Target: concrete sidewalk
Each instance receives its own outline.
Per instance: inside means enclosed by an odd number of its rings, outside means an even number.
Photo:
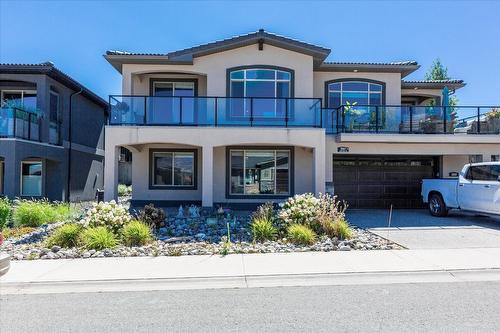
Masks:
[[[119,290],[145,290],[252,287],[286,285],[349,284],[357,283],[383,283],[441,281],[445,282],[483,279],[492,280],[500,280],[500,248],[471,248],[463,249],[403,250],[380,251],[316,252],[271,254],[241,254],[224,256],[139,257],[123,258],[69,259],[55,260],[17,261],[11,262],[11,270],[0,279],[0,294],[19,293],[96,291]]]

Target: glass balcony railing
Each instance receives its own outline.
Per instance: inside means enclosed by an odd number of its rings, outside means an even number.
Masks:
[[[327,133],[358,133],[362,132],[371,133],[430,134],[500,134],[500,107],[453,106],[395,106],[379,105],[375,106],[361,105],[344,105],[336,109],[325,109]]]
[[[251,97],[247,98],[229,97],[179,97],[135,96],[109,96],[110,111],[109,125],[148,125],[179,126],[238,126],[313,127],[323,127],[323,119],[321,103],[321,99],[315,98],[257,98]]]
[[[39,141],[40,139],[40,118],[37,114],[23,110],[19,108],[0,108],[0,138],[19,138],[28,140]]]

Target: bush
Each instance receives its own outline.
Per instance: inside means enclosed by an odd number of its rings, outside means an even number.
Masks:
[[[17,227],[13,228],[7,228],[3,230],[3,234],[5,239],[12,238],[17,238],[35,231],[35,228],[31,227]]]
[[[311,245],[315,243],[316,239],[316,235],[312,229],[305,225],[297,224],[293,224],[288,227],[288,237],[293,243],[301,245]]]
[[[123,241],[125,245],[132,246],[140,246],[144,245],[148,243],[153,239],[150,227],[146,224],[142,222],[138,221],[132,221],[123,228],[122,235]]]
[[[344,201],[337,201],[336,196],[332,196],[328,194],[320,194],[318,207],[316,213],[317,217],[317,221],[312,226],[314,231],[318,233],[322,233],[323,232],[330,236],[334,236],[339,237],[335,234],[331,235],[335,230],[334,225],[339,221],[345,221],[345,212],[347,208],[347,203]]]
[[[130,195],[132,191],[132,187],[124,184],[119,184],[117,189],[118,195],[119,196],[123,196]]]
[[[305,225],[310,226],[315,223],[317,218],[316,213],[319,203],[319,199],[315,198],[313,194],[309,193],[299,195],[295,195],[294,197],[290,197],[282,206],[281,210],[279,212],[279,218],[283,221],[286,226],[293,224],[301,224]]]
[[[86,249],[101,250],[115,247],[118,243],[116,238],[114,234],[106,227],[101,226],[99,227],[92,227],[84,230],[81,235],[81,240],[83,244]]]
[[[16,226],[24,226],[37,227],[44,224],[65,220],[71,217],[72,211],[69,205],[61,203],[52,204],[46,200],[21,200],[14,207],[13,219]]]
[[[159,228],[163,226],[165,221],[166,215],[163,209],[154,207],[154,204],[150,204],[145,206],[143,210],[140,213],[138,218],[142,221],[150,226],[155,228]]]
[[[62,247],[68,248],[77,246],[79,242],[79,237],[81,233],[83,228],[81,225],[71,223],[69,224],[65,224],[59,228],[55,230],[53,234],[48,238],[47,243],[49,247],[56,245]]]
[[[253,235],[254,241],[260,241],[273,240],[278,232],[272,223],[272,220],[265,217],[259,217],[253,219],[251,226],[252,233]]]
[[[343,240],[346,239],[351,239],[353,236],[353,232],[347,221],[343,219],[340,219],[330,223],[328,227],[328,230],[325,230],[325,233],[331,237],[336,237]]]
[[[11,205],[8,199],[6,198],[0,198],[0,232],[4,229],[8,222],[11,214]]]
[[[88,210],[86,216],[84,220],[85,225],[92,227],[97,227],[102,226],[107,228],[118,235],[122,228],[132,220],[132,218],[127,209],[123,206],[117,203],[113,200],[108,203],[106,202],[94,203],[92,208]]]

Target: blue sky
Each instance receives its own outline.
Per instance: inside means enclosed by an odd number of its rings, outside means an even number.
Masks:
[[[451,77],[466,80],[467,86],[458,92],[460,105],[500,105],[500,2],[460,1],[405,2],[373,1],[327,2],[300,1],[294,2],[223,2],[109,1],[65,1],[0,1],[0,63],[37,63],[51,60],[59,68],[102,96],[121,92],[121,76],[101,57],[107,49],[141,52],[167,52],[263,28],[269,31],[330,48],[332,52],[328,61],[390,61],[417,60],[423,67],[407,79],[422,79],[427,69],[437,56],[446,65]]]

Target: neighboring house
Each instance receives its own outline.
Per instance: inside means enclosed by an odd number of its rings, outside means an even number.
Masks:
[[[106,122],[107,102],[59,70],[51,62],[41,64],[0,64],[0,85],[1,103],[0,116],[0,194],[11,198],[20,197],[46,198],[59,201],[66,200],[77,201],[95,199],[96,189],[103,189],[104,137],[104,126]]]
[[[200,203],[204,206],[223,205],[241,207],[272,200],[278,201],[295,194],[307,192],[331,192],[348,201],[351,207],[415,207],[421,205],[420,184],[422,178],[453,176],[474,154],[487,161],[500,153],[499,125],[491,108],[465,107],[441,107],[441,96],[445,85],[452,92],[464,86],[462,80],[430,81],[404,81],[405,77],[419,68],[417,62],[367,63],[324,62],[331,50],[259,30],[253,33],[165,54],[148,54],[108,51],[104,58],[122,74],[122,95],[110,95],[110,117],[106,132],[105,199],[110,200],[117,197],[118,167],[121,146],[132,152],[132,205],[141,205],[151,202],[161,205],[177,205],[181,203]]]

